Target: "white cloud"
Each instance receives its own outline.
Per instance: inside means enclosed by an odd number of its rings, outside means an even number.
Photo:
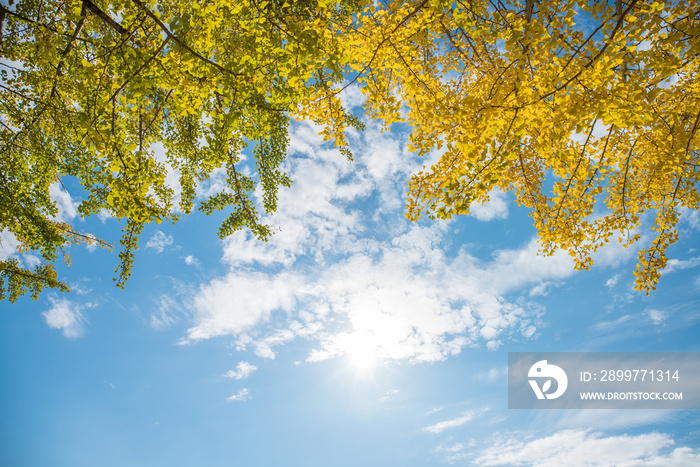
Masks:
[[[241,349],[251,348],[259,357],[274,358],[275,348],[299,337],[317,342],[306,361],[319,361],[350,353],[361,343],[378,358],[433,362],[461,352],[465,347],[483,345],[494,350],[511,338],[528,339],[535,335],[543,309],[526,294],[535,285],[533,296],[546,293],[546,288],[573,274],[573,263],[564,251],[549,257],[538,256],[538,245],[535,239],[519,248],[499,251],[490,258],[478,259],[465,247],[446,253],[450,240],[450,222],[410,223],[403,216],[405,181],[419,166],[400,140],[393,139],[372,127],[358,137],[356,160],[352,163],[324,144],[313,126],[305,123],[292,125],[290,152],[296,156],[287,160],[287,170],[295,184],[280,193],[278,211],[267,220],[282,231],[264,243],[241,231],[223,241],[223,259],[231,268],[227,274],[204,284],[187,305],[193,312],[194,322],[184,342],[232,334]]]
[[[597,121],[593,128],[593,131],[590,137],[594,140],[600,139],[607,135],[609,131],[610,125],[607,125],[599,121]],[[573,133],[570,138],[570,140],[581,145],[585,144],[590,132],[590,127],[583,132],[579,133]]]
[[[356,248],[358,239],[372,219],[389,211],[394,212],[403,208],[403,187],[398,186],[398,181],[403,182],[416,167],[402,143],[380,133],[376,125],[369,125],[355,149],[357,158],[354,162],[349,161],[334,149],[324,145],[321,137],[317,133],[319,128],[305,122],[292,125],[289,152],[296,155],[286,162],[286,169],[294,181],[291,187],[280,192],[278,211],[268,220],[281,231],[264,244],[243,232],[230,236],[224,243],[224,259],[232,265],[256,263],[263,266],[278,264],[288,266],[305,257],[321,258],[326,254],[336,252],[345,253]],[[367,200],[373,194],[381,201],[365,218],[356,204]],[[397,212],[396,218],[404,218],[401,213]]]
[[[653,42],[652,42],[648,40],[644,40],[640,42],[639,43],[636,48],[636,51],[644,51],[651,50],[654,46]]]
[[[615,240],[613,236],[611,241],[605,244],[596,251],[591,254],[593,260],[596,267],[617,267],[628,264],[637,254],[637,250],[634,248],[625,248],[623,243]],[[649,238],[647,233],[641,231],[641,237],[637,244],[640,245],[644,245]]]
[[[670,259],[667,264],[666,267],[662,270],[662,274],[667,274],[679,270],[692,268],[698,266],[700,263],[700,256],[686,260]]]
[[[188,255],[184,257],[184,260],[187,265],[198,265],[199,263],[198,259],[195,257],[191,255]]]
[[[482,451],[478,457],[474,460],[474,464],[482,466],[522,466],[539,467],[562,466],[574,467],[593,466],[601,467],[666,466],[683,467],[697,466],[700,461],[700,452],[688,447],[676,448],[667,453],[663,453],[676,443],[666,434],[654,433],[635,435],[606,436],[587,430],[564,430],[551,435],[531,440],[523,440],[515,437],[499,441],[492,446]]]
[[[53,296],[48,296],[52,306],[42,314],[48,326],[54,329],[60,329],[65,337],[71,339],[82,337],[85,331],[84,327],[85,319],[81,312],[81,308],[89,308],[93,306],[92,304],[82,305],[77,305],[66,299],[59,299]]]
[[[17,250],[20,243],[17,239],[15,235],[11,232],[6,229],[1,231],[0,232],[0,261],[6,260],[16,256]]]
[[[647,310],[649,317],[655,325],[660,325],[664,323],[664,322],[667,318],[668,317],[666,312],[662,311],[663,310],[649,309],[651,310]]]
[[[464,459],[469,456],[467,449],[473,447],[473,443],[468,444],[460,443],[456,443],[451,445],[440,445],[433,449],[433,452],[440,454],[445,454],[447,463],[453,463]]]
[[[616,274],[608,279],[606,282],[605,286],[611,288],[615,286],[618,283],[621,276],[620,274]]]
[[[188,340],[198,340],[226,334],[237,335],[250,330],[257,324],[268,321],[272,311],[280,309],[290,311],[296,302],[298,292],[303,290],[305,286],[298,277],[286,272],[270,277],[261,272],[233,272],[221,279],[216,279],[202,287],[190,305],[195,313],[196,326],[188,330]]]
[[[152,248],[158,253],[162,253],[167,246],[172,245],[174,239],[169,235],[165,235],[161,230],[156,230],[152,237],[148,241],[145,246],[148,248]]]
[[[237,364],[236,370],[231,370],[226,373],[224,377],[238,380],[247,378],[251,373],[257,370],[257,367],[245,361],[242,361]]]
[[[470,207],[470,214],[477,219],[481,221],[490,221],[496,219],[504,219],[508,217],[508,202],[506,193],[496,189],[489,194],[490,200],[484,203],[473,203]]]
[[[98,219],[103,223],[104,223],[109,219],[113,218],[112,214],[108,211],[104,209],[101,209],[97,214]]]
[[[196,288],[171,277],[172,288],[169,292],[161,294],[158,298],[154,300],[154,306],[150,314],[150,324],[153,329],[158,330],[163,330],[171,327],[182,318],[191,319],[191,310],[184,303],[196,292]]]
[[[262,358],[274,359],[276,355],[274,351],[274,347],[279,346],[291,341],[298,336],[305,336],[310,334],[319,329],[317,324],[311,327],[305,327],[301,324],[297,322],[289,323],[291,329],[278,329],[262,338],[253,342],[254,352],[256,355]]]
[[[91,279],[83,278],[79,280],[70,284],[71,293],[75,293],[79,295],[88,295],[93,289],[84,284],[89,283]]]
[[[11,259],[18,259],[21,266],[27,268],[33,268],[41,263],[40,257],[30,252],[19,253],[20,242],[12,232],[7,229],[0,231],[0,261]]]
[[[477,415],[472,411],[464,413],[461,417],[440,422],[423,428],[423,431],[426,432],[436,434],[441,432],[447,429],[458,427],[463,425],[473,419]]]
[[[532,288],[529,293],[529,296],[533,297],[540,296],[548,296],[550,288],[559,285],[557,282],[549,281],[544,281]]]
[[[379,245],[379,252],[373,255],[359,253],[327,269],[324,275],[317,283],[316,291],[333,312],[343,317],[351,325],[352,331],[332,333],[322,337],[322,346],[310,355],[309,360],[317,361],[348,353],[358,336],[373,349],[379,358],[406,359],[417,361],[435,361],[460,352],[464,347],[484,340],[490,348],[498,348],[501,336],[532,334],[531,326],[535,321],[539,310],[529,305],[509,303],[499,294],[515,285],[511,282],[497,279],[494,271],[506,266],[510,259],[505,256],[484,265],[464,251],[452,260],[445,258],[437,244],[440,240],[433,230],[413,226],[407,233],[395,238],[390,245]],[[538,277],[534,271],[526,280]]]
[[[492,289],[501,294],[513,291],[531,284],[537,284],[552,279],[561,279],[574,275],[573,262],[565,251],[557,251],[551,256],[538,255],[539,245],[534,237],[529,243],[518,249],[502,250],[494,253],[494,260],[484,272],[483,282],[490,284]]]
[[[435,450],[436,452],[455,453],[460,451],[464,449],[466,446],[462,443],[457,443],[450,446],[442,446],[444,445],[438,446]]]
[[[244,388],[240,390],[235,394],[227,398],[227,400],[234,401],[246,401],[250,399],[251,397],[249,392],[247,388]]]
[[[64,190],[59,182],[55,182],[49,186],[49,193],[52,200],[57,204],[58,212],[55,217],[59,221],[67,222],[73,219],[77,216],[77,210],[79,203],[74,201],[68,192]]]
[[[366,99],[362,91],[359,86],[347,86],[340,94],[341,100],[343,104],[347,109],[351,109],[355,107],[359,107],[363,105]],[[341,86],[345,86],[348,84],[344,82]]]
[[[195,310],[196,324],[187,332],[190,340],[203,339],[226,334],[239,335],[269,321],[274,312],[280,311],[295,318],[288,321],[289,328],[258,338],[255,345],[257,355],[269,358],[273,356],[272,347],[301,336],[318,339],[320,343],[307,360],[318,361],[348,353],[358,338],[373,347],[377,357],[418,361],[440,360],[482,340],[491,348],[497,348],[502,342],[501,338],[516,334],[528,339],[536,332],[540,308],[535,304],[525,302],[516,304],[505,300],[501,295],[545,277],[560,277],[571,273],[568,267],[560,266],[546,266],[548,258],[536,258],[536,247],[531,243],[519,252],[501,252],[491,262],[481,262],[463,250],[455,258],[446,258],[440,248],[441,234],[435,229],[411,226],[407,232],[394,238],[390,243],[369,242],[361,250],[331,266],[314,270],[285,269],[277,275],[251,271],[234,271],[203,286],[190,305]],[[501,280],[499,272],[513,270],[522,269]]]
[[[681,215],[679,220],[682,222],[686,222],[690,224],[691,228],[696,230],[700,230],[700,210],[696,210],[687,208],[680,208],[679,210]]]

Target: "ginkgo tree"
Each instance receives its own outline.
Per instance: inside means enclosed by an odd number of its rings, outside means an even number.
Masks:
[[[57,217],[57,207],[50,195],[50,188],[70,176],[82,185],[85,195],[77,210],[82,217],[103,212],[124,222],[116,279],[119,286],[129,277],[140,234],[147,223],[177,220],[172,187],[165,182],[167,170],[179,171],[182,194],[179,209],[188,214],[194,207],[197,185],[218,169],[226,172],[226,187],[199,204],[201,211],[230,210],[218,233],[222,237],[244,227],[264,241],[271,233],[270,227],[260,222],[260,209],[271,213],[276,207],[278,189],[291,183],[280,167],[286,155],[289,117],[300,116],[325,124],[324,135],[349,154],[342,130],[348,125],[359,126],[359,122],[344,111],[332,86],[343,78],[344,49],[338,36],[330,33],[347,26],[358,7],[352,0],[330,1],[209,0],[205,1],[161,0],[11,0],[0,7],[0,232],[16,236],[20,252],[37,252],[43,261],[32,270],[13,257],[0,261],[0,297],[13,301],[28,291],[35,299],[44,287],[68,289],[57,277],[53,264],[71,243],[97,243],[110,249],[112,244],[80,231]],[[241,151],[252,142],[255,166],[243,171]],[[262,189],[263,206],[257,206],[253,193],[258,184]],[[156,156],[157,143],[165,149],[166,161]]]
[[[665,251],[678,238],[677,223],[683,210],[700,208],[698,185],[700,135],[700,8],[693,1],[585,1],[395,0],[364,7],[348,33],[352,70],[366,95],[367,113],[388,123],[407,121],[411,126],[410,145],[421,154],[441,150],[440,161],[413,176],[409,183],[407,217],[417,219],[422,213],[441,219],[468,213],[471,203],[487,201],[492,190],[511,191],[519,204],[529,207],[545,255],[560,249],[568,250],[578,268],[589,269],[595,250],[615,239],[627,247],[640,239],[640,226],[647,215],[653,215],[651,243],[639,252],[635,287],[648,292],[654,288],[667,261]]]
[[[177,0],[22,0],[0,8],[0,232],[15,234],[21,251],[39,251],[43,261],[32,271],[13,258],[0,261],[0,297],[14,300],[28,291],[35,297],[44,287],[68,288],[56,278],[53,262],[73,242],[112,246],[61,221],[49,191],[68,176],[79,181],[87,194],[78,209],[82,217],[104,212],[124,222],[116,281],[121,286],[129,276],[139,235],[147,223],[177,220],[172,187],[165,182],[168,169],[180,173],[181,211],[188,214],[195,206],[197,186],[219,169],[226,173],[226,187],[199,204],[201,211],[232,210],[218,231],[221,237],[246,227],[264,241],[272,231],[259,220],[261,208],[269,213],[276,208],[277,190],[291,182],[280,168],[286,153],[289,118],[308,118],[326,126],[323,133],[349,155],[344,128],[361,125],[342,108],[337,92],[346,72],[353,74],[366,94],[367,113],[388,123],[406,121],[412,125],[411,146],[422,154],[442,150],[439,162],[415,175],[409,183],[407,216],[415,220],[423,213],[439,218],[468,213],[471,203],[487,201],[493,189],[514,192],[517,202],[530,208],[545,255],[563,247],[575,258],[577,268],[589,268],[595,251],[615,237],[627,247],[640,239],[639,227],[647,213],[655,214],[652,243],[638,253],[637,288],[653,290],[667,261],[665,251],[678,237],[676,226],[682,209],[699,209],[698,161],[700,21],[695,3],[687,1],[491,1],[397,0],[375,3],[364,0],[317,0],[297,1],[235,0],[192,2]],[[246,166],[240,151],[252,141],[255,167]],[[260,185],[264,201],[258,206],[252,192]],[[165,149],[166,161],[155,156],[158,144]]]

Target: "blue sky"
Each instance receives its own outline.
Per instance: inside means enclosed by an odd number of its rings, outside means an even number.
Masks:
[[[371,121],[365,133],[350,135],[355,162],[348,161],[317,135],[318,129],[305,122],[292,124],[290,155],[285,165],[295,184],[280,193],[279,209],[269,220],[279,231],[265,244],[242,232],[220,242],[215,233],[224,216],[194,214],[173,225],[150,226],[144,233],[132,277],[123,291],[112,286],[117,254],[81,246],[71,248],[72,266],[58,269],[73,289],[69,294],[45,293],[37,302],[26,298],[1,306],[0,466],[266,466],[589,465],[700,466],[700,418],[695,410],[507,410],[507,352],[511,351],[700,351],[697,337],[700,330],[700,215],[695,211],[682,214],[680,241],[669,249],[670,265],[651,296],[633,290],[635,252],[611,245],[596,254],[593,271],[575,272],[567,254],[538,257],[535,232],[526,210],[515,205],[510,194],[496,193],[491,202],[451,221],[407,221],[402,213],[407,179],[438,153],[421,160],[406,151],[407,129],[398,126],[384,133]],[[66,180],[67,191],[53,190],[64,220],[117,244],[121,226],[110,218],[77,219],[75,209],[81,195],[78,187]],[[30,265],[33,259],[14,250],[12,239],[4,234],[0,257],[17,256]],[[222,186],[223,173],[199,188],[201,196]],[[352,90],[345,101],[357,112],[362,99]],[[641,245],[652,237],[644,231]]]

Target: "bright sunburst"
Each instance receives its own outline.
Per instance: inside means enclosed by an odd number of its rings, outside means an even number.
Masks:
[[[352,334],[348,340],[346,350],[349,361],[355,371],[361,374],[367,374],[373,370],[377,363],[377,358],[375,354],[376,345],[368,335],[358,334]]]

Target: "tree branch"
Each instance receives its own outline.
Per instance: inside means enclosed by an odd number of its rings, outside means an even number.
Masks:
[[[81,18],[77,24],[74,33],[70,38],[66,47],[62,53],[62,58],[57,66],[56,74],[50,95],[49,100],[52,100],[56,95],[58,83],[58,78],[62,75],[63,67],[65,63],[65,58],[70,52],[85,23],[87,13],[86,8],[86,4],[84,1],[81,11]]]
[[[526,0],[525,16],[526,22],[530,23],[532,17],[534,5],[534,0]]]
[[[213,61],[203,56],[194,50],[181,39],[171,32],[165,24],[149,9],[139,0],[132,0],[135,4],[145,12],[147,16],[151,18],[168,37],[197,58],[227,74],[238,77],[245,75],[242,73],[238,73],[228,69]]]
[[[101,19],[104,22],[111,27],[117,32],[122,35],[126,34],[129,32],[115,21],[103,11],[93,3],[89,0],[83,0],[83,8],[87,8],[91,12]]]

